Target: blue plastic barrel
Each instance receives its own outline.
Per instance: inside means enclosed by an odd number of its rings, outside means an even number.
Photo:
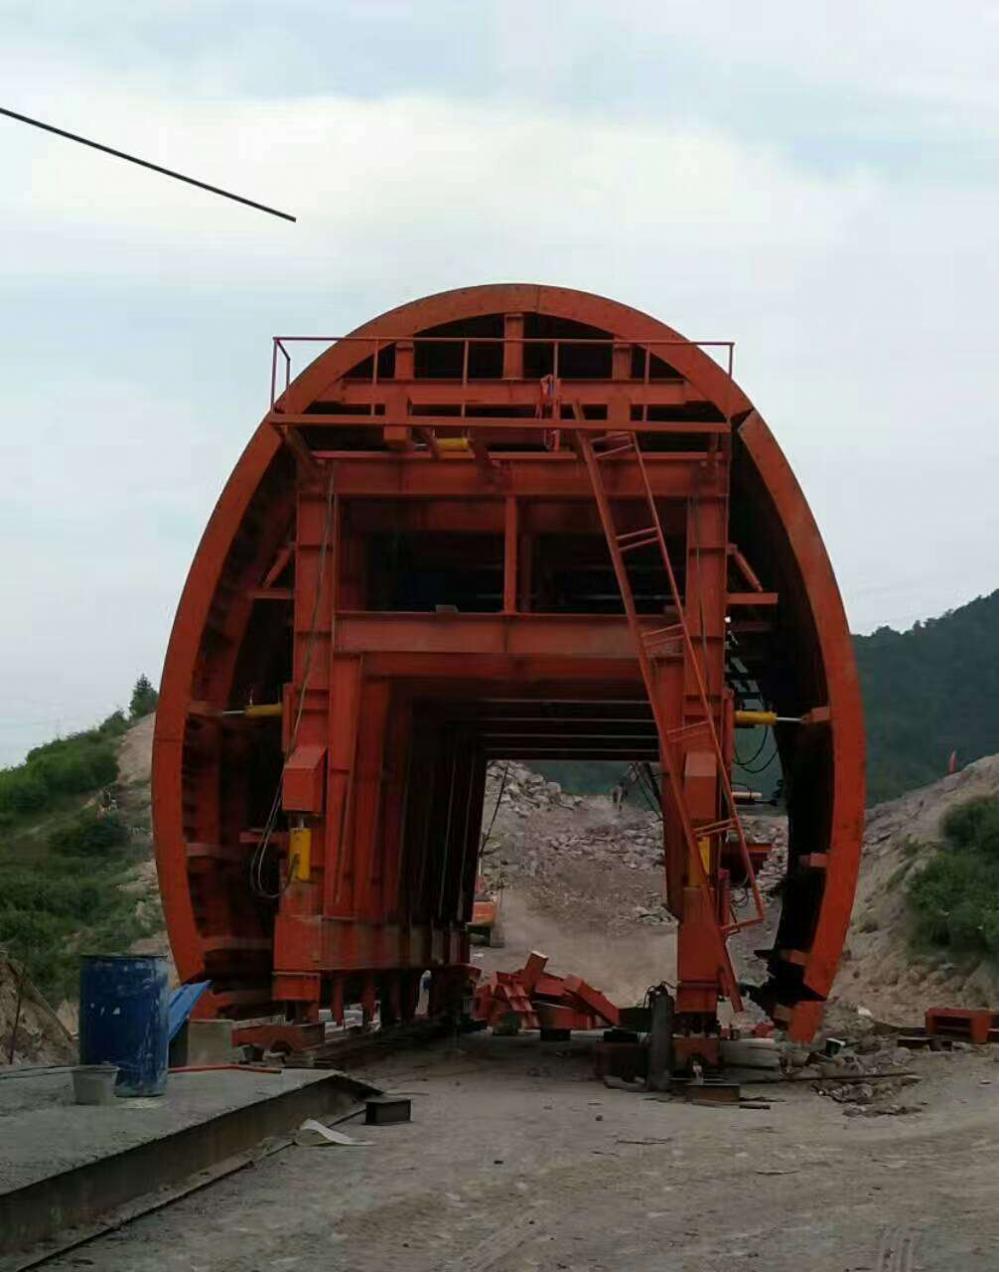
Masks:
[[[112,1063],[119,1067],[115,1093],[120,1096],[150,1096],[162,1094],[166,1086],[168,1067],[168,1010],[169,996],[167,961],[163,956],[121,955],[87,955],[82,958],[80,984],[79,1043],[80,1064]]]

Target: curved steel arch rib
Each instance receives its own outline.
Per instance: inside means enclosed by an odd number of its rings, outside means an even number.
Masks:
[[[248,1013],[282,1000],[275,990],[275,907],[244,894],[246,855],[271,791],[261,792],[280,755],[261,760],[245,730],[227,726],[219,713],[238,708],[248,686],[267,682],[289,652],[279,607],[259,600],[262,581],[285,557],[296,562],[296,541],[288,539],[304,479],[279,430],[282,417],[304,417],[341,393],[345,377],[367,353],[361,337],[391,343],[494,316],[521,315],[589,328],[616,342],[650,350],[674,367],[689,397],[729,425],[723,442],[728,458],[728,536],[752,562],[766,592],[778,594],[768,660],[758,680],[778,713],[810,711],[816,724],[778,729],[790,816],[790,865],[776,941],[757,998],[799,1037],[811,1035],[833,979],[848,925],[858,866],[864,810],[864,743],[860,698],[849,632],[834,575],[808,504],[776,440],[738,385],[712,357],[651,316],[604,298],[560,287],[500,283],[440,293],[391,309],[330,346],[296,377],[255,431],[219,498],[197,551],[177,610],[164,667],[154,743],[153,816],[160,886],[173,951],[182,980],[212,976],[215,984],[206,1012]],[[386,453],[385,464],[410,463],[405,455]],[[623,385],[607,379],[608,402]]]

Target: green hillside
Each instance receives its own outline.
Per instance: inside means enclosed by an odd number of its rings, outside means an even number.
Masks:
[[[865,707],[868,760],[868,803],[880,802],[944,776],[953,749],[960,765],[998,750],[998,591],[942,615],[919,623],[902,634],[884,626],[868,636],[855,636],[855,647]]]
[[[75,996],[80,952],[121,953],[154,929],[158,914],[158,901],[136,871],[148,856],[148,798],[136,800],[120,779],[118,754],[128,726],[156,705],[156,693],[143,677],[134,690],[129,719],[118,710],[98,726],[32,749],[22,764],[0,770],[0,947],[23,964],[38,989],[54,1003]],[[143,794],[148,794],[148,779],[142,778]]]

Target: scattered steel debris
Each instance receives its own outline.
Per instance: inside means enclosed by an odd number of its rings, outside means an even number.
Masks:
[[[338,1131],[314,1119],[306,1119],[294,1134],[294,1143],[299,1146],[320,1147],[332,1145],[357,1147],[373,1145],[374,1141],[357,1140],[343,1132]]]
[[[578,977],[571,975],[561,977],[546,973],[547,955],[532,951],[523,968],[513,972],[497,972],[477,986],[474,995],[472,1017],[499,1032],[540,1029],[544,1038],[565,1039],[574,1030],[584,1031],[619,1025],[618,1008],[599,991]]]
[[[987,1009],[971,1009],[934,1007],[925,1012],[925,1031],[928,1036],[960,1040],[977,1045],[998,1041],[998,1012]]]
[[[388,1095],[376,1095],[365,1100],[365,1124],[370,1125],[385,1125],[411,1121],[411,1099],[402,1096]]]

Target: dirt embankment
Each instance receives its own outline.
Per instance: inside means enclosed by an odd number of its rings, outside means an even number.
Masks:
[[[38,1065],[67,1063],[74,1059],[76,1050],[70,1035],[49,1005],[35,988],[20,964],[0,954],[0,1067],[8,1065]]]
[[[897,1024],[920,1024],[927,1006],[996,1007],[997,996],[996,961],[952,960],[939,956],[920,956],[912,949],[906,903],[907,881],[928,861],[938,843],[941,819],[953,806],[978,797],[998,796],[998,758],[994,756],[977,760],[956,773],[868,811],[861,866],[852,919],[832,998],[846,1005],[867,1008],[878,1019]]]
[[[145,850],[145,855],[133,870],[131,878],[122,888],[135,895],[137,909],[150,933],[132,944],[132,953],[163,954],[168,958],[171,983],[175,983],[177,979],[162,911],[152,839],[150,778],[155,714],[150,714],[137,722],[123,737],[118,756],[119,775],[118,788],[119,811],[129,824],[133,846]]]

